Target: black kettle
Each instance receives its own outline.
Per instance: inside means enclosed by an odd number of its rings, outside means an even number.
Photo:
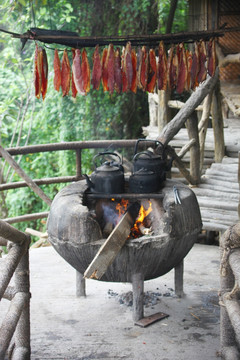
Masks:
[[[129,191],[132,193],[153,193],[158,191],[160,187],[159,177],[157,173],[153,172],[153,171],[142,168],[134,172],[133,172],[129,179]]]
[[[90,179],[86,174],[84,175],[86,179],[88,185],[91,191],[97,193],[113,194],[118,193],[124,193],[124,172],[121,157],[117,154],[113,152],[101,152],[96,155],[93,159],[95,170],[92,174]],[[107,161],[103,162],[101,166],[97,168],[96,159],[99,157],[103,157],[107,155],[115,156],[117,161]]]
[[[167,162],[167,157],[165,153],[164,145],[159,141],[158,140],[142,139],[138,139],[136,143],[135,148],[133,162],[133,171],[134,173],[140,170],[141,169],[145,169],[146,171],[150,171],[157,174],[158,176],[158,181],[161,182],[165,180],[166,176],[166,171],[170,170],[172,164],[172,160],[168,161]],[[159,146],[162,148],[161,153],[162,154],[156,154],[149,150],[138,152],[138,146],[141,141],[145,141],[155,142],[155,147]]]

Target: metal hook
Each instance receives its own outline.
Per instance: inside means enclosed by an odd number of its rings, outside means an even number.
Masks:
[[[174,196],[175,204],[181,204],[181,199],[180,201],[179,193],[175,185],[173,187]]]

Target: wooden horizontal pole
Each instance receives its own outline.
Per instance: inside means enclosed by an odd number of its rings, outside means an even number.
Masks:
[[[47,212],[43,212],[31,214],[28,214],[16,217],[2,219],[4,220],[1,220],[9,224],[17,223],[21,222],[37,220],[38,219],[47,218],[49,213],[48,210]]]
[[[2,220],[0,220],[0,233],[1,237],[5,239],[13,242],[19,244],[23,244],[24,242],[28,243],[30,238],[29,237],[29,236],[24,233],[25,232],[20,231],[9,224]]]

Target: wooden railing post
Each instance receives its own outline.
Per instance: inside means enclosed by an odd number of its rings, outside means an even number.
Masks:
[[[77,179],[81,179],[82,175],[82,170],[81,168],[82,164],[81,153],[81,149],[77,149],[76,152],[76,173]]]

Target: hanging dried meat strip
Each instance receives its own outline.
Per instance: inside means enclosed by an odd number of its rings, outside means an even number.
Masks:
[[[160,41],[158,49],[158,60],[157,73],[157,77],[158,89],[161,90],[166,90],[167,88],[167,58],[163,41]]]
[[[122,89],[122,78],[121,61],[120,49],[118,46],[115,51],[114,58],[114,75],[115,85],[115,89],[117,93],[121,93]]]
[[[90,68],[87,56],[86,50],[84,48],[82,51],[82,58],[81,69],[83,85],[83,89],[85,96],[90,90]]]
[[[108,87],[110,94],[114,94],[113,93],[115,87],[114,70],[114,60],[115,60],[113,44],[109,44],[107,54],[105,65],[106,70],[107,74],[107,81]]]
[[[95,50],[93,56],[93,64],[92,73],[91,84],[93,85],[93,89],[95,90],[99,90],[101,80],[102,76],[101,55],[100,57],[99,49],[99,45],[96,45]]]
[[[35,96],[39,99],[41,95],[41,72],[40,55],[38,45],[36,44],[35,50],[34,67],[34,80],[35,92]]]
[[[175,49],[173,45],[172,45],[169,51],[168,62],[168,80],[169,88],[171,89],[175,89],[177,84],[178,72],[178,56],[175,52]]]
[[[75,98],[76,98],[77,94],[77,90],[74,79],[73,73],[72,71],[71,85],[72,97]],[[72,48],[71,50],[72,52],[72,58],[74,61],[75,56],[75,52],[76,50]]]
[[[206,49],[205,42],[201,40],[199,44],[199,66],[198,79],[198,83],[202,82],[206,79],[207,75],[206,62]]]
[[[75,56],[73,60],[72,69],[73,76],[75,85],[77,90],[79,94],[84,95],[85,95],[85,93],[83,85],[83,80],[81,62],[81,53],[79,49],[76,49],[75,54]]]
[[[109,90],[108,85],[108,76],[107,69],[105,65],[106,62],[108,49],[106,48],[104,48],[102,56],[102,62],[101,60],[102,70],[102,81],[103,89],[104,91],[108,91]]]
[[[149,52],[148,71],[148,77],[146,90],[151,93],[153,93],[155,88],[157,76],[157,67],[155,51],[152,49],[151,48]]]
[[[217,64],[216,50],[215,43],[215,39],[212,38],[208,43],[208,56],[207,67],[208,73],[210,76],[214,76]]]
[[[199,63],[199,49],[198,44],[196,41],[194,44],[194,49],[192,59],[191,76],[191,89],[195,90],[194,89],[198,86],[198,81]]]
[[[67,51],[68,50],[64,49],[62,61],[61,78],[62,95],[63,97],[69,94],[71,77],[71,71],[70,64],[68,56]]]
[[[178,74],[176,90],[180,95],[187,87],[187,78],[188,74],[187,61],[185,49],[183,43],[182,43],[177,46],[178,67]]]
[[[128,42],[125,49],[124,49],[122,57],[122,74],[123,84],[122,91],[124,92],[129,91],[132,85],[133,74],[132,59],[131,48],[131,44],[132,43]]]
[[[54,89],[58,91],[59,91],[61,84],[61,65],[59,57],[58,51],[59,50],[55,49],[54,54]]]
[[[41,49],[42,55],[41,54],[42,58],[41,69],[42,78],[41,91],[43,100],[44,100],[47,92],[48,78],[48,65],[47,56],[46,52],[44,48]]]
[[[186,90],[189,91],[191,87],[191,76],[192,60],[192,52],[188,50],[186,50],[187,67],[188,71],[187,73],[187,77]]]
[[[139,57],[139,62],[137,80],[138,78],[138,87],[144,91],[146,90],[148,77],[148,53],[146,47],[147,46],[143,46],[139,52],[138,51]]]
[[[134,49],[133,48],[131,52],[132,66],[133,73],[132,78],[131,91],[135,93],[137,92],[137,57],[136,53]]]

